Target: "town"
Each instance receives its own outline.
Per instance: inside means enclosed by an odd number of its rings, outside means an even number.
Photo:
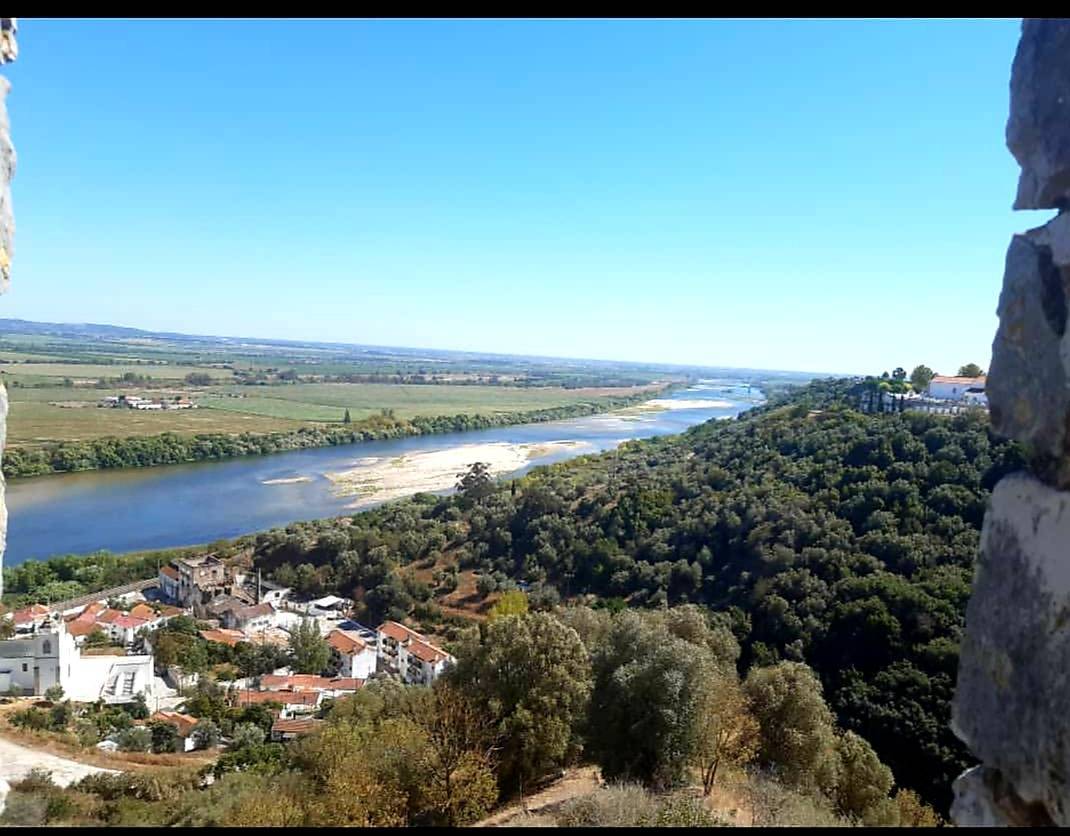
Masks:
[[[195,623],[197,636],[206,642],[235,648],[243,644],[281,658],[297,634],[322,640],[329,649],[325,664],[315,671],[296,671],[288,664],[259,675],[230,679],[224,698],[236,709],[262,705],[272,713],[271,741],[284,742],[313,730],[321,721],[316,716],[331,700],[357,692],[371,678],[390,678],[406,685],[430,685],[456,660],[422,634],[392,620],[372,629],[348,618],[351,602],[333,595],[307,601],[297,600],[290,590],[229,566],[212,553],[174,561],[159,568],[158,578],[81,599],[47,606],[38,604],[6,614],[0,628],[11,637],[0,640],[0,696],[67,699],[75,703],[147,709],[132,725],[168,724],[175,729],[174,744],[177,751],[193,750],[201,718],[183,710],[201,683],[201,674],[186,667],[181,657],[162,659],[156,646],[178,618]],[[119,728],[94,745],[111,752],[123,746],[125,729]]]

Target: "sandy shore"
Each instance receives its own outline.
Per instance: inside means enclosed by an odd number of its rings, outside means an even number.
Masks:
[[[567,451],[576,451],[591,445],[580,441],[555,441],[542,443],[514,444],[503,442],[465,445],[445,450],[413,453],[390,458],[369,458],[358,461],[358,467],[347,471],[324,474],[332,481],[336,493],[360,497],[351,507],[359,507],[368,503],[389,500],[417,493],[447,490],[454,487],[460,474],[475,462],[486,462],[494,476],[512,472],[526,466],[531,460]]]
[[[295,477],[281,478],[265,480],[261,484],[269,485],[286,484],[302,483],[312,481],[312,477],[308,476],[297,476]]]
[[[658,408],[665,409],[702,409],[725,408],[730,407],[734,404],[728,401],[711,399],[684,399],[653,399],[644,403],[643,405],[652,405]]]

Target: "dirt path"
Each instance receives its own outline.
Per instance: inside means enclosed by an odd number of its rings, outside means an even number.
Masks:
[[[598,788],[601,784],[600,771],[596,766],[586,766],[568,771],[565,777],[543,790],[528,797],[522,802],[513,802],[473,826],[480,827],[518,826],[522,824],[524,819],[552,811],[555,807],[572,798],[588,794]]]
[[[24,777],[34,768],[41,768],[51,771],[53,781],[61,786],[66,786],[90,774],[117,771],[93,766],[58,757],[48,753],[18,745],[0,737],[0,779],[4,779],[10,784]]]

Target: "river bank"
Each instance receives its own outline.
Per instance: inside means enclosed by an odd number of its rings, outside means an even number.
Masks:
[[[53,474],[98,470],[140,468],[270,454],[321,447],[328,447],[412,437],[484,430],[500,427],[551,422],[615,411],[648,403],[653,395],[663,396],[679,388],[680,384],[670,384],[660,389],[535,410],[492,414],[462,414],[401,419],[388,415],[378,415],[350,425],[302,427],[291,431],[266,433],[215,433],[184,436],[169,432],[158,435],[65,442],[34,448],[10,448],[5,451],[2,466],[4,477],[9,480]]]
[[[710,420],[731,418],[765,400],[744,378],[700,385],[671,394],[667,400],[683,402],[681,408],[633,408],[581,417],[468,431],[367,441],[357,446],[338,445],[160,467],[121,468],[54,474],[43,478],[13,479],[8,486],[9,527],[5,566],[62,555],[83,555],[105,550],[115,554],[179,548],[225,540],[302,521],[334,517],[408,493],[451,490],[460,471],[486,454],[423,455],[478,445],[512,445],[506,453],[503,447],[480,448],[500,457],[498,474],[520,475],[531,468],[585,454],[613,449],[624,441],[678,433]],[[370,477],[371,497],[339,488],[339,481],[357,482]],[[374,473],[332,480],[331,475],[372,468]],[[380,465],[400,458],[410,463],[389,471]],[[462,466],[453,471],[452,455],[460,455]],[[700,409],[686,403],[697,400],[705,401]],[[77,593],[62,589],[64,598]]]
[[[420,492],[440,492],[454,487],[461,473],[477,462],[486,463],[491,476],[500,476],[520,469],[533,460],[563,453],[580,454],[585,449],[592,452],[593,446],[581,441],[564,440],[535,444],[498,442],[463,445],[445,450],[416,453],[389,458],[370,457],[361,461],[359,467],[341,472],[324,474],[333,484],[338,495],[359,497],[348,508],[359,509],[379,501],[387,501]]]

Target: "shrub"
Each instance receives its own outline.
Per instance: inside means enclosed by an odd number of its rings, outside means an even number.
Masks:
[[[257,746],[263,743],[266,735],[263,729],[257,724],[250,722],[246,722],[237,724],[233,732],[231,739],[231,747],[234,749],[239,749],[251,746]]]
[[[117,743],[120,750],[126,752],[147,752],[151,749],[153,740],[152,733],[148,728],[138,726],[134,726],[121,731],[118,737]]]
[[[218,745],[221,735],[219,726],[213,721],[209,719],[201,719],[191,731],[191,735],[196,749],[206,749]]]

